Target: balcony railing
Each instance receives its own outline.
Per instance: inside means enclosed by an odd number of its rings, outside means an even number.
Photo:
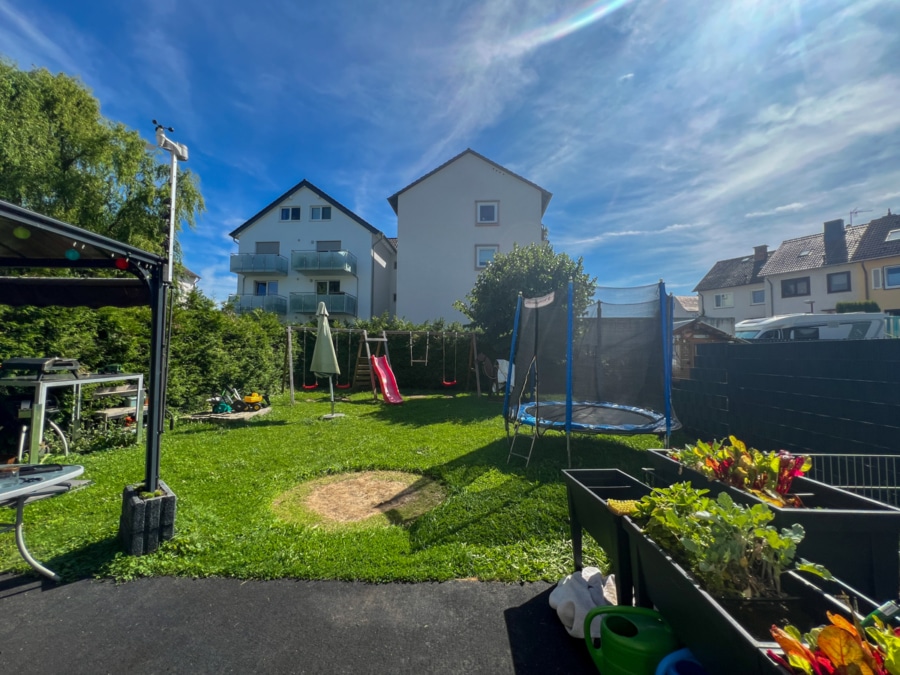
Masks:
[[[323,273],[355,276],[357,272],[357,259],[355,255],[345,250],[325,252],[300,250],[291,252],[291,265],[292,269],[308,274],[313,273]]]
[[[273,276],[278,275],[287,275],[288,271],[288,262],[287,258],[278,254],[256,254],[245,253],[231,255],[230,264],[230,271],[234,273],[243,274],[249,274]]]
[[[260,309],[282,315],[286,315],[288,302],[286,297],[279,295],[262,295],[240,294],[230,296],[228,302],[233,304],[238,313],[248,312],[256,309]]]
[[[314,293],[290,293],[290,311],[315,315],[317,311],[319,302],[324,302],[329,314],[344,314],[356,317],[357,313],[357,297],[349,294],[338,294],[322,295]]]

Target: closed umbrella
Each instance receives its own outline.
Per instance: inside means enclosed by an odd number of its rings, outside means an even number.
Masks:
[[[332,376],[341,374],[331,335],[328,319],[328,312],[324,302],[319,302],[317,311],[318,329],[311,362],[311,371],[318,377],[328,377],[331,402],[331,414],[323,417],[327,419],[343,416],[334,412],[334,397]]]

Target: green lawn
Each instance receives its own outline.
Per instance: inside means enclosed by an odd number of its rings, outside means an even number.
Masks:
[[[67,461],[82,464],[93,484],[81,491],[31,505],[26,510],[26,538],[34,556],[68,579],[92,576],[123,578],[158,575],[223,576],[246,578],[358,579],[374,582],[444,580],[459,578],[512,581],[557,580],[572,570],[565,489],[560,472],[566,465],[565,436],[553,433],[539,439],[529,469],[516,457],[507,465],[508,449],[499,400],[469,396],[415,398],[395,407],[372,401],[371,394],[357,394],[336,406],[346,417],[328,421],[318,419],[331,408],[323,394],[300,391],[293,407],[286,396],[274,398],[272,412],[242,425],[228,426],[183,422],[163,436],[161,477],[179,497],[175,537],[150,556],[124,556],[116,542],[123,486],[143,479],[144,448],[136,446],[72,456]],[[447,499],[411,524],[373,527],[364,525],[290,524],[279,519],[271,506],[277,496],[302,482],[336,473],[373,469],[410,471],[443,484]],[[639,449],[659,446],[655,436],[612,437],[578,436],[573,439],[573,467],[615,467],[634,472],[642,465]],[[20,572],[31,570],[17,554],[12,536],[0,540],[0,570]],[[585,564],[605,564],[601,549],[587,544]]]

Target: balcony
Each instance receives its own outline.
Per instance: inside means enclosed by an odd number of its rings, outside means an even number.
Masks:
[[[322,274],[357,276],[357,257],[347,250],[324,252],[300,250],[291,252],[291,268],[307,275]]]
[[[290,311],[314,315],[317,311],[319,302],[324,302],[329,314],[343,314],[355,317],[357,313],[357,297],[349,294],[338,294],[322,295],[314,293],[290,293]]]
[[[278,254],[254,254],[244,253],[242,254],[232,254],[230,261],[230,271],[239,274],[253,274],[257,276],[284,276],[288,274],[288,262],[287,258]]]
[[[235,309],[238,313],[242,313],[249,312],[256,309],[260,309],[280,315],[286,315],[288,302],[286,297],[279,295],[261,295],[239,294],[229,296],[228,303],[233,305]]]

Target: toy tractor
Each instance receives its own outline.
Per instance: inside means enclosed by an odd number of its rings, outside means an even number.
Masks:
[[[236,388],[232,388],[234,399],[231,404],[235,412],[259,411],[264,407],[268,407],[270,403],[267,395],[261,395],[255,391],[249,395],[241,396]]]

